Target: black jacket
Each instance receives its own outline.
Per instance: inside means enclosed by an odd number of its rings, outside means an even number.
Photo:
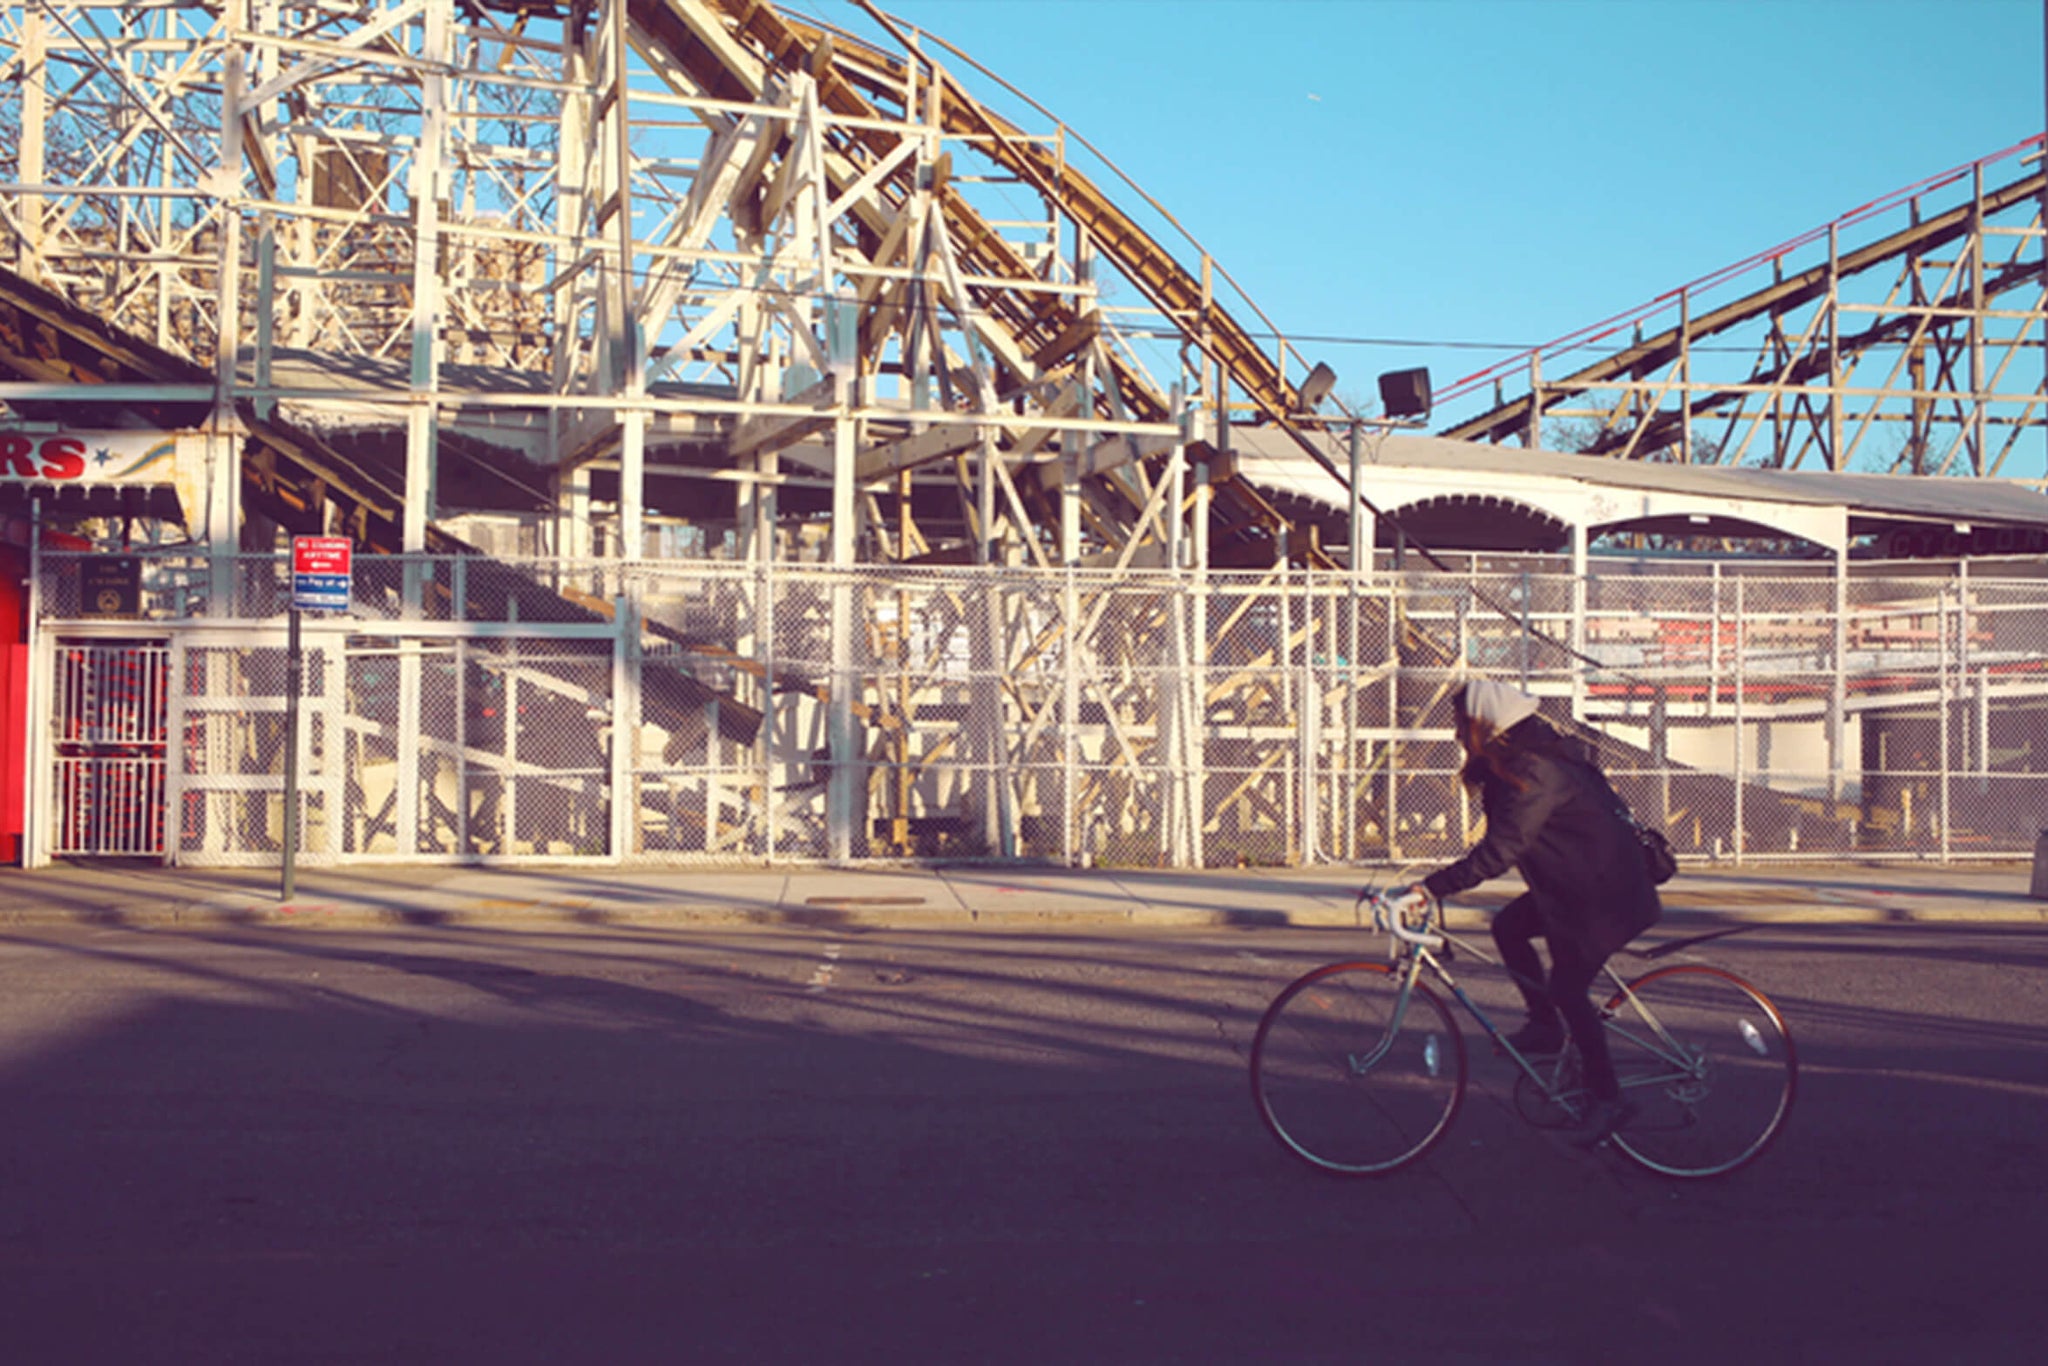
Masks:
[[[1576,743],[1550,733],[1543,722],[1533,717],[1510,730],[1504,766],[1515,781],[1489,771],[1480,790],[1486,819],[1486,835],[1461,859],[1429,875],[1423,884],[1441,900],[1518,867],[1549,939],[1555,944],[1561,937],[1589,956],[1605,959],[1659,919],[1662,906],[1633,831],[1620,819],[1617,799],[1598,768],[1578,753]]]

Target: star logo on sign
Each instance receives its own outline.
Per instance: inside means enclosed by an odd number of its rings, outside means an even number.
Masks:
[[[114,460],[114,456],[110,449],[101,446],[95,453],[95,463],[103,467],[109,464]]]

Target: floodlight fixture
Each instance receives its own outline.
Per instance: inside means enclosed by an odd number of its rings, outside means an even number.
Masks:
[[[1427,367],[1382,373],[1378,379],[1382,408],[1388,418],[1426,417],[1432,406],[1431,384]]]
[[[1297,390],[1297,395],[1300,409],[1305,412],[1313,411],[1329,395],[1336,381],[1335,373],[1327,363],[1318,362]]]

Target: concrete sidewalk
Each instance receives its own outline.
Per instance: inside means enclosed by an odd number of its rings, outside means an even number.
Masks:
[[[293,899],[284,902],[278,869],[173,869],[117,860],[33,870],[0,869],[0,924],[220,925],[225,924],[511,924],[637,922],[1025,928],[1088,923],[1157,926],[1224,925],[1351,926],[1357,887],[1389,878],[1375,869],[1075,870],[1026,865],[967,865],[840,868],[683,867],[655,870],[566,865],[509,869],[412,865],[299,869]],[[1794,864],[1686,869],[1663,889],[1668,919],[1690,922],[1883,923],[1945,922],[2048,925],[2048,903],[2030,898],[2031,867],[2027,863]],[[1450,910],[1453,926],[1477,926],[1520,888],[1511,876],[1460,897]]]

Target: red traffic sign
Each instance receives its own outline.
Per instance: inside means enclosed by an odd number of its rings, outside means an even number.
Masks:
[[[293,574],[293,610],[347,611],[351,603],[352,542],[346,537],[318,537],[300,536],[292,540]]]
[[[346,537],[318,536],[294,536],[292,540],[293,574],[349,575],[352,571],[352,541]]]

